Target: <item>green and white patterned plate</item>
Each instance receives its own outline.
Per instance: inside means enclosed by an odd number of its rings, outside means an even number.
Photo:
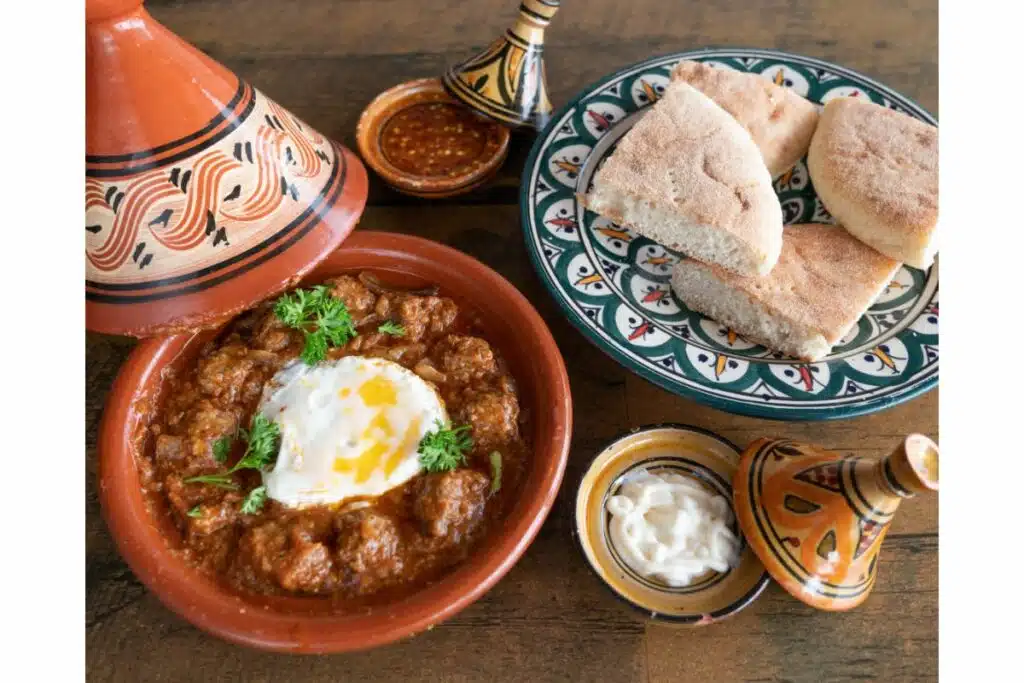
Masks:
[[[685,58],[758,74],[790,87],[818,104],[848,94],[866,98],[936,125],[935,119],[913,102],[863,75],[816,59],[768,50],[710,49],[658,57],[627,68],[592,85],[558,113],[536,141],[524,170],[520,202],[528,253],[541,278],[571,320],[595,344],[632,371],[670,391],[726,411],[765,418],[807,420],[843,418],[882,410],[933,388],[938,381],[938,268],[925,272],[904,267],[874,305],[825,360],[815,363],[798,362],[751,343],[715,322],[682,306],[669,287],[672,264],[685,257],[583,209],[574,193],[585,191],[596,168],[649,105],[661,95],[674,65]],[[775,182],[786,224],[832,221],[811,185],[804,161]]]

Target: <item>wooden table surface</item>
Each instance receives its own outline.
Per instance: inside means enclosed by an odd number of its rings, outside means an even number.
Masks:
[[[524,557],[494,589],[454,619],[417,638],[371,652],[334,656],[285,656],[243,649],[202,633],[166,609],[144,589],[121,560],[100,516],[95,473],[97,425],[110,384],[132,344],[128,340],[87,335],[87,512],[86,626],[88,679],[96,681],[535,681],[644,681],[784,681],[814,683],[853,680],[894,682],[937,679],[938,521],[937,496],[904,503],[885,542],[876,587],[865,604],[847,614],[822,613],[793,600],[775,584],[739,616],[705,629],[683,630],[643,620],[611,596],[586,567],[571,540],[571,499],[581,472],[603,442],[627,427],[664,420],[688,423],[716,431],[742,445],[767,432],[815,441],[849,453],[880,457],[907,431],[921,431],[937,439],[937,390],[880,414],[835,422],[791,424],[732,416],[672,395],[631,374],[595,349],[563,318],[529,266],[519,225],[517,183],[531,140],[518,139],[500,178],[491,186],[463,199],[428,202],[399,196],[374,178],[361,228],[412,233],[444,242],[483,260],[519,287],[547,320],[568,364],[575,406],[575,433],[565,481],[554,510]],[[439,75],[449,63],[473,53],[501,32],[515,15],[516,0],[151,0],[146,4],[157,19],[238,73],[312,125],[354,149],[354,127],[361,109],[382,89],[408,79]],[[937,0],[687,0],[567,0],[548,31],[546,55],[551,99],[556,107],[600,76],[648,56],[707,46],[771,47],[819,57],[859,70],[913,98],[937,115]]]

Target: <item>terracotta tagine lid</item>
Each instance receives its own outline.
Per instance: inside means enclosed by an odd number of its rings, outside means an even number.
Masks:
[[[473,109],[511,127],[544,128],[552,114],[552,105],[548,99],[543,54],[546,27],[559,8],[561,0],[522,0],[515,24],[479,54],[449,69],[442,78],[445,88],[455,97]]]
[[[812,606],[826,610],[848,610],[864,602],[876,579],[880,546],[900,502],[919,493],[939,490],[939,452],[937,444],[921,434],[909,435],[891,454],[879,461],[837,454],[813,445],[788,440],[763,438],[749,445],[742,455],[732,488],[738,521],[745,537],[770,574],[793,596]]]
[[[145,336],[209,327],[290,286],[336,248],[353,229],[365,205],[367,190],[366,170],[354,154],[325,137],[154,20],[137,0],[86,0],[86,158],[85,197],[87,329],[103,333]]]

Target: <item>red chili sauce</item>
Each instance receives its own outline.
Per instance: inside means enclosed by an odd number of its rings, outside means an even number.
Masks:
[[[465,175],[482,165],[498,152],[500,124],[485,119],[464,107],[452,102],[428,102],[413,105],[395,114],[385,125],[381,134],[381,148],[386,159],[399,170],[418,176],[453,177]]]

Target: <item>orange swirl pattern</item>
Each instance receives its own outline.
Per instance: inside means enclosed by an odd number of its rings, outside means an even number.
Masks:
[[[117,205],[113,223],[106,239],[98,249],[87,251],[87,257],[94,267],[103,271],[116,270],[126,261],[137,239],[143,220],[157,203],[180,194],[180,190],[167,180],[166,172],[158,169],[145,173],[123,190],[123,198]],[[119,192],[116,185],[107,191],[114,191],[115,202]],[[114,204],[104,199],[104,203],[115,209]]]
[[[87,211],[91,208],[99,206],[105,206],[103,183],[93,178],[86,178],[85,199],[85,207]]]
[[[294,164],[288,168],[293,175],[300,177],[311,177],[319,173],[321,165],[321,158],[316,153],[316,149],[305,137],[301,128],[290,114],[271,100],[268,104],[274,121],[283,128],[278,132],[278,145],[288,142],[295,147]],[[322,143],[322,138],[316,133],[313,141],[316,145]],[[315,138],[320,138],[319,142]]]
[[[219,193],[222,179],[230,172],[239,168],[241,164],[218,150],[213,150],[198,160],[192,170],[191,191],[187,192],[187,201],[181,218],[169,229],[153,229],[153,236],[168,249],[185,250],[194,248],[208,238],[209,216],[216,215],[220,201]]]
[[[123,176],[106,179],[87,177],[85,186],[88,280],[112,283],[145,281],[171,275],[222,259],[224,250],[236,253],[296,218],[309,206],[334,168],[336,153],[324,137],[254,90],[253,123],[179,161],[136,173],[126,166]]]
[[[244,222],[259,220],[273,213],[281,203],[287,190],[281,186],[287,179],[283,173],[281,158],[283,138],[273,128],[263,125],[258,129],[254,146],[254,151],[258,168],[257,180],[253,189],[238,211],[227,210],[223,212],[224,216],[233,220]]]

